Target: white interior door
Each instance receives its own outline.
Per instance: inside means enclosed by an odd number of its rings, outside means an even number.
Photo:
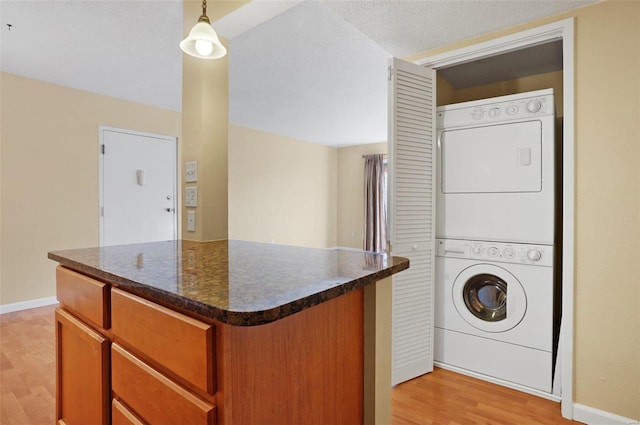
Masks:
[[[176,138],[160,136],[109,128],[100,128],[101,150],[100,156],[101,170],[100,182],[101,188],[100,228],[101,246],[177,239],[176,191],[177,143]]]
[[[435,73],[433,69],[402,61],[394,58],[391,62],[389,89],[389,236],[392,254],[410,258],[410,268],[393,276],[392,315],[392,386],[433,370],[433,287],[435,244],[434,232],[435,170]]]

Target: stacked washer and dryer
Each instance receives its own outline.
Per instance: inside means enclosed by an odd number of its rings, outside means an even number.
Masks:
[[[434,356],[436,364],[539,395],[552,394],[554,355],[554,252],[555,230],[555,121],[553,89],[543,90],[444,106],[437,109],[438,153],[436,234],[435,325]]]

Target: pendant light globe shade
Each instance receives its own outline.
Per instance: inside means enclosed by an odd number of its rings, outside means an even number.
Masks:
[[[192,29],[187,37],[180,43],[180,47],[183,52],[192,56],[203,59],[216,59],[224,57],[227,52],[226,48],[220,42],[217,35],[211,25],[205,21],[199,21]]]

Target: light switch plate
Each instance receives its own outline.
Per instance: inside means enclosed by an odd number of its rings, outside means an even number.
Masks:
[[[191,187],[187,187],[185,193],[186,193],[185,206],[188,207],[197,207],[197,188],[198,187],[195,186]]]
[[[187,230],[191,232],[195,232],[195,211],[188,211],[187,214]]]
[[[185,165],[185,182],[189,183],[192,182],[196,182],[197,180],[197,162],[193,161],[195,162],[187,162]]]

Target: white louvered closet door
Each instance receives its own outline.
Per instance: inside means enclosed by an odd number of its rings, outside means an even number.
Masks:
[[[433,301],[435,201],[435,70],[393,58],[390,65],[389,100],[389,196],[389,235],[392,255],[410,258],[410,268],[393,276],[392,325],[392,386],[433,370]]]

